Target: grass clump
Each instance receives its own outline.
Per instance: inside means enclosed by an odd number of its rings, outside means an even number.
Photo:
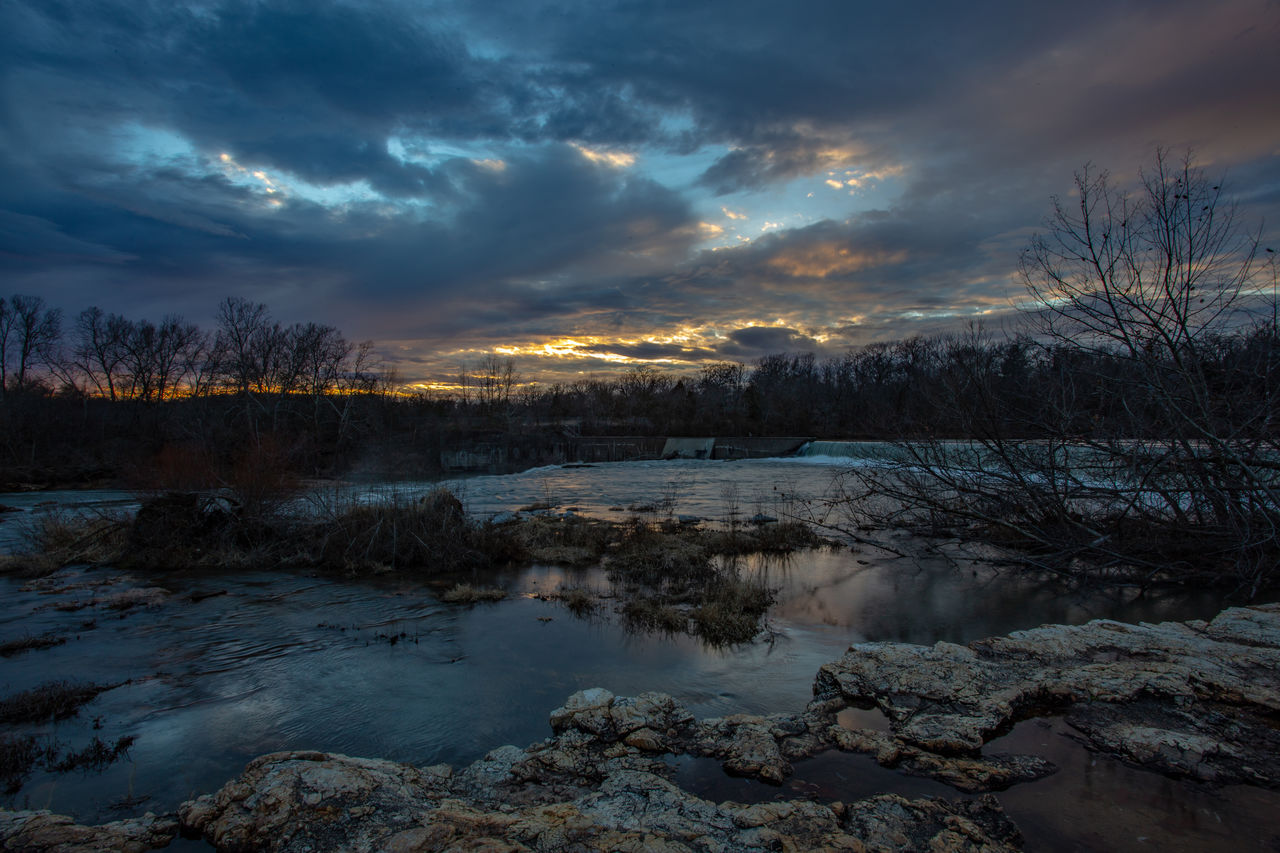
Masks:
[[[156,568],[241,565],[244,561],[242,555],[253,550],[252,542],[269,540],[269,532],[260,521],[250,523],[240,512],[237,503],[212,494],[196,492],[169,492],[144,500],[129,527],[127,548],[118,561],[131,568]]]
[[[100,772],[125,755],[136,739],[133,735],[122,737],[112,745],[95,736],[84,749],[64,752],[61,744],[56,741],[42,739],[29,735],[0,735],[0,788],[6,796],[17,793],[33,770],[39,767],[54,773],[64,773],[76,770],[84,772]]]
[[[737,555],[756,553],[788,553],[799,550],[836,546],[840,543],[819,536],[808,525],[798,521],[786,520],[754,525],[749,527],[734,525],[727,529],[707,532],[707,537],[711,548],[720,554]]]
[[[627,586],[642,586],[662,590],[677,597],[692,593],[716,576],[712,550],[699,531],[674,527],[652,526],[636,519],[622,527],[623,535],[605,564],[612,580]]]
[[[440,600],[447,603],[460,604],[472,604],[485,601],[497,601],[505,599],[507,595],[505,590],[498,588],[481,587],[463,583],[458,583],[440,595]]]
[[[715,586],[707,600],[693,609],[691,616],[697,635],[714,645],[730,645],[748,642],[760,631],[760,621],[773,602],[774,594],[767,587],[737,578],[727,578]]]
[[[0,571],[28,576],[42,576],[69,565],[103,563],[117,558],[125,548],[129,522],[126,517],[106,514],[88,517],[59,512],[36,513],[22,520],[22,546],[19,553],[0,558]]]
[[[64,644],[66,639],[51,633],[47,633],[39,635],[27,635],[0,644],[0,657],[9,657],[29,651],[46,649]]]
[[[525,557],[533,563],[579,567],[597,564],[617,539],[616,524],[574,516],[565,518],[537,517],[523,520],[513,532]]]
[[[84,749],[67,753],[57,758],[50,757],[48,768],[54,772],[65,773],[73,770],[88,771],[100,771],[105,769],[124,755],[137,739],[133,736],[125,736],[120,738],[112,745],[95,736]]]
[[[760,629],[760,621],[773,600],[773,592],[764,586],[740,579],[735,563],[716,558],[727,553],[720,534],[672,524],[649,525],[635,520],[606,564],[614,585],[622,590],[624,601],[620,611],[629,625],[638,629],[695,635],[714,647],[749,642]]]
[[[0,785],[7,796],[18,791],[33,768],[48,756],[49,748],[33,736],[25,735],[16,736],[8,735],[0,735]]]
[[[314,526],[314,533],[320,537],[314,556],[320,565],[332,568],[345,568],[354,565],[379,565],[392,570],[443,567],[459,569],[479,566],[487,562],[482,551],[475,547],[474,526],[466,519],[461,502],[447,490],[438,489],[416,501],[394,500],[372,504],[352,504]]]
[[[81,707],[94,699],[97,695],[110,689],[116,685],[77,684],[67,681],[53,681],[0,700],[0,723],[5,724],[44,722],[50,720],[61,720],[76,715]]]
[[[572,614],[581,617],[587,616],[596,609],[596,597],[588,590],[578,587],[574,587],[560,591],[559,597]]]
[[[627,599],[619,610],[630,627],[645,631],[656,631],[670,635],[687,632],[690,625],[689,608],[676,605],[659,596],[642,596]]]
[[[416,500],[399,498],[375,503],[317,499],[315,513],[290,517],[242,514],[236,504],[217,497],[195,493],[169,493],[144,502],[129,531],[129,548],[117,561],[129,567],[238,569],[242,567],[319,568],[351,575],[395,571],[435,574],[478,569],[522,559],[525,550],[515,533],[500,525],[478,524],[466,517],[461,502],[448,490],[438,489]]]

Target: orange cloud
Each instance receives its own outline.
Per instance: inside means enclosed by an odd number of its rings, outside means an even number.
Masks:
[[[901,263],[907,259],[907,251],[856,251],[836,243],[821,243],[809,246],[789,248],[768,262],[770,266],[792,277],[824,278],[833,275],[850,273],[872,268]]]

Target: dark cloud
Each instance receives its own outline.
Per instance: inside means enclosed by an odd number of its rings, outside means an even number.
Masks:
[[[1242,219],[1273,222],[1263,238],[1278,243],[1280,103],[1280,8],[1267,0],[1046,4],[918,4],[910,10],[807,0],[787,5],[751,0],[733,4],[627,0],[582,4],[302,0],[49,0],[0,4],[0,265],[10,289],[36,292],[72,311],[96,301],[115,311],[204,315],[229,292],[270,301],[280,316],[302,315],[337,323],[360,337],[420,338],[425,349],[574,334],[643,341],[650,329],[716,328],[725,338],[685,344],[616,343],[613,354],[635,359],[749,358],[766,350],[833,349],[1006,312],[1018,252],[1078,166],[1092,159],[1127,179],[1157,144],[1192,147],[1240,193]],[[846,167],[894,175],[894,194],[823,220],[761,236],[741,247],[693,253],[714,193],[767,203],[790,181]],[[593,151],[617,148],[639,159],[611,164]],[[667,174],[652,165],[662,158],[688,158]],[[269,200],[256,170],[278,190]]]
[[[729,333],[728,342],[717,348],[718,354],[725,358],[738,359],[754,359],[769,353],[790,352],[813,352],[823,349],[817,340],[794,329],[782,327],[749,327],[734,330]]]

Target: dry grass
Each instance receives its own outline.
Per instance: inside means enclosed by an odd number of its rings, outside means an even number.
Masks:
[[[65,719],[75,715],[83,705],[93,700],[99,694],[110,689],[115,685],[76,684],[68,681],[47,682],[35,688],[15,694],[0,701],[0,724],[33,723]]]
[[[36,765],[48,757],[49,748],[34,737],[27,735],[0,735],[0,787],[5,795],[12,795],[19,791],[27,776]]]
[[[737,578],[727,578],[714,587],[705,602],[694,609],[691,615],[695,633],[712,645],[730,645],[748,642],[760,631],[760,621],[774,600],[774,593],[764,586]]]
[[[95,736],[84,749],[64,752],[61,744],[55,740],[37,738],[30,735],[0,735],[0,787],[5,795],[16,794],[25,782],[28,775],[38,766],[55,773],[101,771],[125,755],[135,741],[134,736],[124,736],[111,745]]]
[[[774,599],[772,590],[740,579],[732,563],[723,563],[714,558],[762,550],[746,545],[747,537],[728,539],[723,532],[701,530],[676,524],[647,525],[635,520],[625,528],[626,534],[606,563],[610,576],[625,600],[620,610],[629,625],[638,629],[691,634],[716,647],[748,642],[760,631],[760,621]]]
[[[316,499],[314,513],[305,517],[264,519],[243,517],[234,502],[206,493],[173,493],[146,500],[131,525],[105,521],[91,529],[80,529],[51,517],[44,523],[39,541],[57,555],[87,554],[89,544],[126,566],[169,568],[204,567],[233,570],[271,566],[326,569],[354,576],[392,571],[438,576],[521,563],[545,563],[577,567],[602,566],[607,572],[627,623],[639,629],[691,634],[717,645],[747,642],[756,634],[773,597],[769,590],[740,579],[731,558],[748,553],[777,553],[827,544],[802,523],[784,522],[718,530],[636,517],[621,523],[578,517],[540,516],[502,524],[478,523],[466,516],[461,501],[447,490],[436,490],[418,499],[396,498],[375,503],[360,503],[348,498]],[[505,591],[461,582],[439,596],[449,604],[501,600]],[[573,614],[586,616],[600,607],[596,596],[587,589],[565,589],[559,597]],[[38,640],[14,641],[14,651],[37,645]]]
[[[314,555],[320,566],[343,567],[355,564],[376,564],[392,569],[421,570],[465,568],[485,564],[484,556],[473,546],[473,527],[466,518],[460,501],[446,490],[436,490],[418,500],[393,500],[372,504],[351,504],[310,528],[318,540]]]
[[[620,612],[630,627],[645,631],[656,631],[667,634],[678,634],[687,632],[690,624],[689,612],[687,608],[674,605],[659,597],[638,596],[627,600],[620,608]]]
[[[455,585],[440,595],[440,600],[445,603],[458,604],[472,604],[486,601],[491,602],[505,599],[507,595],[505,590],[497,588],[474,586],[470,584],[460,583]]]
[[[0,643],[0,657],[10,657],[27,651],[40,650],[54,647],[65,643],[67,639],[49,633],[38,635],[25,635],[16,639]]]
[[[597,564],[617,537],[614,524],[575,516],[565,518],[537,517],[522,520],[519,524],[510,526],[524,556],[531,562],[545,564],[579,567]]]
[[[833,540],[825,539],[817,534],[806,524],[796,521],[785,520],[777,522],[749,526],[735,526],[727,530],[709,531],[707,535],[709,545],[717,554],[736,555],[755,553],[788,553],[800,550],[839,545]]]
[[[80,564],[99,564],[116,560],[125,549],[130,521],[125,515],[103,514],[86,517],[60,512],[35,513],[20,521],[22,544],[20,552],[0,558],[0,572],[32,576],[43,576],[66,566]]]
[[[86,771],[101,771],[125,755],[136,739],[134,736],[121,737],[112,745],[95,736],[85,748],[81,750],[68,752],[56,759],[51,758],[48,765],[50,770],[61,773],[69,772],[73,770]]]
[[[706,542],[706,532],[674,526],[651,526],[636,519],[618,528],[623,535],[605,563],[612,580],[624,586],[641,586],[664,590],[677,595],[713,579],[716,573],[712,560],[713,552]]]
[[[596,608],[597,604],[596,597],[590,591],[580,587],[574,587],[562,590],[559,594],[559,598],[574,615],[581,617],[591,614]]]

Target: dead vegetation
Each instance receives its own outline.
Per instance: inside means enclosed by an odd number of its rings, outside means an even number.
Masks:
[[[98,737],[94,736],[85,748],[50,757],[48,768],[54,772],[63,773],[75,770],[84,772],[104,770],[124,755],[137,739],[133,736],[123,736],[111,744]]]
[[[440,600],[447,603],[458,604],[471,604],[503,600],[507,594],[505,590],[499,588],[476,586],[470,584],[460,583],[455,585],[440,595]]]
[[[111,744],[94,735],[87,747],[79,750],[69,750],[57,740],[29,735],[6,735],[0,735],[0,788],[6,796],[17,793],[33,770],[40,767],[52,773],[83,772],[100,772],[125,755],[136,740],[134,736],[123,736]]]
[[[76,715],[81,707],[116,685],[79,684],[68,681],[52,681],[0,700],[0,724],[42,723],[51,720],[62,720]]]
[[[25,635],[16,639],[0,643],[0,657],[11,657],[28,651],[41,650],[58,646],[66,642],[65,638],[47,632],[40,635]]]
[[[828,544],[803,523],[788,521],[715,527],[635,517],[620,523],[567,514],[524,517],[502,523],[480,522],[468,517],[459,498],[440,488],[417,499],[403,496],[364,502],[348,496],[312,496],[310,512],[252,512],[228,493],[170,492],[144,500],[134,519],[76,523],[50,516],[32,540],[32,560],[56,568],[71,562],[105,563],[132,569],[207,569],[228,571],[269,568],[318,569],[354,577],[394,572],[434,579],[470,574],[474,580],[454,585],[439,597],[448,604],[499,600],[507,593],[474,581],[475,573],[504,566],[541,563],[576,568],[603,567],[623,618],[639,629],[693,634],[717,645],[751,640],[773,598],[769,589],[742,577],[737,558],[752,553],[781,553]],[[576,587],[559,596],[572,613],[583,617],[600,609],[599,595]],[[39,640],[14,641],[13,650],[38,647]]]
[[[585,617],[596,611],[598,603],[596,597],[590,590],[580,587],[573,587],[566,589],[562,589],[559,594],[559,598],[574,616]]]
[[[25,576],[42,576],[65,566],[76,564],[109,562],[123,552],[130,523],[128,517],[122,514],[101,514],[88,517],[75,516],[60,512],[47,512],[32,515],[21,519],[22,535],[25,545],[18,554],[0,556],[0,571]]]
[[[7,796],[18,791],[31,771],[43,758],[47,757],[48,747],[35,737],[28,735],[12,735],[2,734],[0,738],[0,787]]]

